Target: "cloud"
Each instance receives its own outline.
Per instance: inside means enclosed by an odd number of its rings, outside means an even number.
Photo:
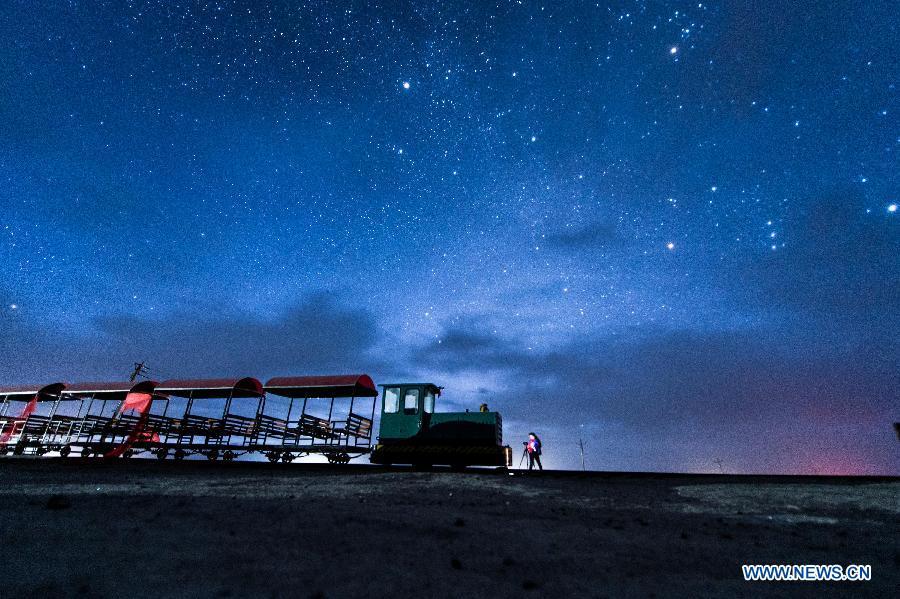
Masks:
[[[76,332],[31,321],[22,312],[0,311],[0,379],[9,384],[55,380],[122,379],[134,360],[146,360],[159,378],[249,375],[265,378],[278,374],[365,371],[380,379],[402,373],[409,379],[427,378],[447,387],[444,409],[476,408],[483,400],[502,412],[506,441],[513,444],[530,429],[538,429],[547,445],[549,466],[579,467],[577,436],[583,434],[590,452],[589,468],[634,470],[715,471],[720,457],[728,470],[751,472],[900,473],[891,423],[900,418],[896,405],[900,346],[888,336],[855,338],[852,327],[832,330],[828,336],[815,334],[818,329],[758,326],[733,331],[641,328],[588,332],[546,347],[519,337],[495,323],[475,318],[452,322],[432,341],[404,350],[387,341],[372,312],[350,306],[334,295],[318,294],[305,297],[297,305],[271,320],[244,314],[174,314],[156,319],[112,315],[95,321],[93,328]]]
[[[828,342],[787,337],[776,331],[757,330],[705,332],[666,330],[632,331],[614,338],[596,334],[581,336],[558,348],[530,351],[522,341],[490,334],[490,327],[475,320],[448,328],[439,339],[417,349],[412,359],[449,380],[496,381],[488,401],[503,411],[507,441],[538,427],[557,448],[557,466],[578,467],[574,438],[585,424],[593,447],[602,446],[605,455],[592,466],[612,469],[717,470],[712,460],[721,457],[729,468],[749,472],[899,472],[890,423],[899,416],[891,398],[900,381],[894,367],[900,356],[895,347],[832,346]],[[483,394],[469,393],[472,405],[483,399]]]
[[[199,315],[179,313],[156,319],[127,316],[109,316],[95,320],[95,329],[74,332],[6,317],[0,336],[0,350],[6,358],[0,367],[0,377],[6,383],[41,381],[53,378],[71,381],[98,378],[123,379],[134,361],[146,360],[157,378],[249,375],[262,378],[278,374],[366,371],[371,359],[370,352],[378,337],[376,320],[367,310],[347,307],[329,294],[310,295],[276,319],[268,320],[249,315]]]
[[[492,333],[490,328],[483,320],[471,319],[446,328],[436,340],[417,348],[413,348],[410,355],[409,362],[424,368],[438,369],[451,373],[458,373],[466,370],[475,369],[479,370],[494,369],[511,370],[517,366],[524,367],[528,358],[518,349],[515,341],[507,341]]]
[[[601,222],[593,222],[579,229],[562,231],[546,236],[550,246],[560,249],[584,249],[605,247],[617,243],[620,239],[614,226]]]

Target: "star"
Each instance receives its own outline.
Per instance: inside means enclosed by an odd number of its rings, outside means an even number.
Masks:
[[[0,159],[3,183],[17,199],[1,206],[0,241],[9,288],[0,317],[36,335],[20,335],[25,351],[7,352],[0,364],[0,384],[17,384],[19,372],[59,370],[37,347],[96,335],[96,318],[129,321],[152,315],[162,338],[183,339],[192,322],[265,348],[247,357],[246,370],[264,372],[278,358],[266,340],[275,325],[313,334],[325,325],[348,334],[326,336],[323,351],[354,361],[391,351],[393,333],[414,344],[372,377],[421,369],[414,356],[441,340],[452,367],[462,343],[480,340],[513,353],[531,345],[535,357],[524,364],[475,363],[436,381],[474,401],[481,384],[511,398],[529,387],[566,400],[547,423],[548,441],[564,435],[571,413],[603,421],[588,392],[566,393],[568,364],[590,377],[590,357],[575,364],[584,343],[603,360],[624,347],[639,365],[676,330],[692,336],[699,347],[689,359],[723,359],[723,367],[763,374],[783,356],[754,360],[770,342],[805,351],[791,352],[760,409],[735,412],[729,402],[716,402],[717,419],[746,415],[759,430],[772,430],[772,408],[796,389],[815,395],[820,340],[810,322],[827,321],[836,337],[849,340],[833,354],[843,370],[820,400],[829,406],[862,384],[882,412],[889,397],[890,361],[866,361],[894,348],[880,330],[900,309],[892,292],[900,200],[890,175],[900,149],[891,63],[877,52],[885,40],[865,2],[845,3],[840,16],[857,23],[852,52],[795,52],[795,48],[844,48],[845,36],[828,10],[805,12],[809,26],[737,40],[722,23],[723,11],[698,0],[685,6],[647,1],[614,13],[558,3],[544,9],[492,10],[475,19],[446,14],[439,2],[420,2],[412,26],[403,11],[371,17],[332,3],[274,3],[263,11],[210,3],[211,10],[134,11],[127,3],[78,3],[80,27],[67,29],[52,13],[28,15],[34,26],[6,31],[11,46],[27,48],[13,70],[0,68],[0,89],[10,89],[0,107],[9,156]],[[815,441],[813,426],[798,432],[777,427],[765,452],[742,454],[713,433],[673,458],[660,451],[621,460],[623,469],[693,468],[714,456],[746,459],[735,470],[806,471],[815,460],[786,458],[771,447]],[[72,358],[67,377],[116,376],[110,358],[129,346],[129,339],[112,334],[113,345]],[[183,365],[154,337],[144,352],[168,356],[161,370],[173,376],[217,371],[198,357],[218,349],[208,334]],[[882,474],[893,468],[890,439],[867,440],[855,431],[860,469]],[[681,383],[677,365],[660,363],[658,388],[639,399],[665,411],[665,392]],[[709,342],[732,331],[736,323],[751,323],[746,356]],[[711,393],[717,374],[702,372],[698,402],[741,391],[733,380]],[[32,173],[29,141],[38,129],[64,132],[41,138],[41,176]],[[623,368],[607,391],[624,396],[641,369]],[[739,15],[750,32],[771,33],[767,17],[751,12]],[[881,301],[855,302],[852,319],[840,315],[855,289],[865,289]],[[510,435],[518,435],[528,408],[509,403]],[[40,232],[58,221],[83,234],[47,237]],[[388,294],[369,294],[371,277],[392,282]],[[110,194],[86,182],[109,182],[110,172],[122,175]],[[122,274],[136,274],[141,290],[129,296]],[[372,348],[353,346],[354,333],[370,332]],[[761,48],[767,81],[758,81],[754,56]],[[138,226],[138,236],[118,244],[116,234]],[[73,138],[88,161],[69,160]],[[814,424],[828,427],[835,417],[825,409]],[[623,437],[623,455],[636,456],[631,440]],[[836,444],[820,462],[843,457]],[[165,277],[140,277],[170,266]],[[45,102],[64,89],[66,102]],[[561,452],[558,467],[575,465]],[[203,286],[197,301],[185,290]]]

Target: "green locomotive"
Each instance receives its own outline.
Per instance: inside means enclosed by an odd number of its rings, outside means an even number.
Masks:
[[[381,418],[378,441],[370,456],[371,462],[384,465],[409,464],[416,466],[448,465],[459,469],[468,466],[485,466],[508,467],[512,462],[511,448],[502,444],[502,421],[500,413],[488,411],[439,413],[435,411],[436,400],[441,395],[441,388],[431,383],[382,384]]]

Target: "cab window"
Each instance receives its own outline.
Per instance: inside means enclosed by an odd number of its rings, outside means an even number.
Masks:
[[[424,412],[430,414],[434,412],[435,396],[434,392],[429,390],[430,391],[426,391],[424,398]]]
[[[404,397],[404,414],[416,414],[418,410],[419,388],[406,390]]]
[[[399,387],[386,387],[384,393],[384,413],[397,413],[399,410],[399,404],[400,392]]]

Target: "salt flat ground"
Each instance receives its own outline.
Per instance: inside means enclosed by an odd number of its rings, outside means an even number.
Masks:
[[[333,467],[249,463],[0,459],[0,597],[522,597],[838,595],[845,596],[895,596],[900,580],[900,478],[764,477],[545,472],[541,474],[388,470],[362,466]],[[742,563],[872,564],[872,582],[744,583],[740,567]]]

